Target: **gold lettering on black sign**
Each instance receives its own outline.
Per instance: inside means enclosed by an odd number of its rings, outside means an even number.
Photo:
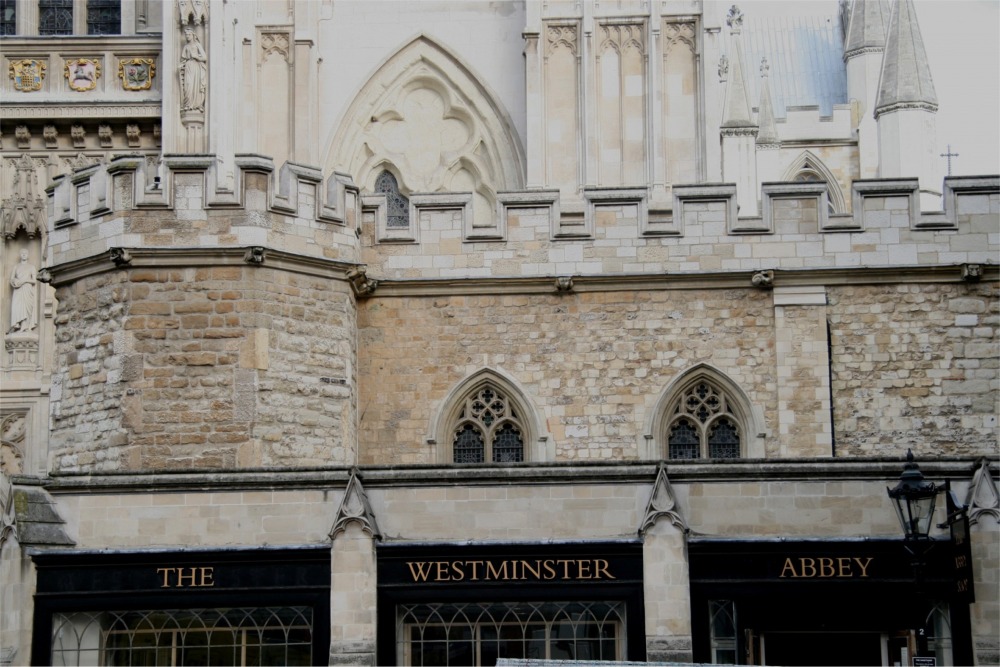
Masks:
[[[534,560],[468,560],[406,561],[413,582],[507,581],[586,580],[612,580],[617,578],[609,572],[610,565],[606,559],[536,559]]]
[[[161,588],[214,587],[214,567],[158,567],[156,573],[161,575]]]
[[[804,557],[793,558],[789,557],[785,559],[779,578],[868,578],[868,567],[874,559],[873,557]]]

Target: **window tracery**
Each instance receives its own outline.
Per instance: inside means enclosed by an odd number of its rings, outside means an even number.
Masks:
[[[666,429],[667,455],[669,459],[725,458],[739,458],[742,453],[742,430],[737,416],[731,407],[731,401],[725,392],[706,379],[701,379],[688,386],[674,402]]]
[[[454,463],[480,463],[488,461],[500,463],[513,463],[524,461],[524,436],[525,430],[518,412],[504,392],[488,384],[466,397],[456,420],[452,449]]]
[[[376,193],[385,194],[387,203],[386,220],[386,226],[391,229],[404,229],[409,227],[409,199],[401,194],[396,177],[389,170],[385,170],[377,177],[374,189]]]

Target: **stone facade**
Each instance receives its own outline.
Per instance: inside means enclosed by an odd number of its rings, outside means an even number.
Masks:
[[[859,621],[841,631],[873,636],[891,663],[925,650],[942,664],[995,663],[1000,622],[1000,503],[996,480],[1000,381],[1000,177],[935,175],[930,152],[937,103],[910,0],[855,0],[842,15],[803,22],[802,56],[816,55],[811,101],[793,98],[794,77],[767,48],[785,35],[779,22],[715,2],[288,2],[123,1],[118,35],[40,38],[45,6],[16,0],[15,34],[0,38],[10,75],[0,83],[0,200],[3,354],[0,365],[0,666],[63,658],[61,623],[112,612],[98,597],[167,609],[278,607],[310,610],[313,664],[414,663],[420,605],[619,604],[628,609],[614,639],[614,659],[715,663],[761,661],[760,645],[793,628],[821,635],[828,613]],[[909,584],[910,566],[886,487],[896,484],[906,450],[970,517],[970,535],[952,534],[941,499],[925,555],[931,610]],[[448,558],[488,558],[491,550],[511,556],[503,585],[478,586]],[[788,620],[816,594],[789,582],[843,551],[835,582],[808,582],[826,603],[808,610],[815,627]],[[720,636],[708,617],[726,597],[742,621],[732,636]],[[430,553],[436,569],[391,570],[394,560]],[[968,544],[971,578],[941,565],[958,550]],[[798,563],[752,571],[786,544]],[[706,570],[712,548],[728,555],[733,571]],[[85,31],[86,2],[75,2],[71,30]],[[322,576],[302,565],[319,552]],[[750,58],[774,57],[771,73]]]

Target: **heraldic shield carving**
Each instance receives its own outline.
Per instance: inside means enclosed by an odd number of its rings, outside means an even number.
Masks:
[[[118,74],[124,89],[134,91],[151,89],[155,73],[155,63],[153,59],[145,58],[120,59],[118,66]]]
[[[92,59],[85,59],[81,58],[68,61],[65,65],[64,76],[72,90],[80,92],[88,91],[96,88],[98,80],[102,73],[102,67],[100,61]]]
[[[27,59],[11,62],[9,66],[9,75],[12,80],[15,89],[22,92],[29,92],[41,90],[47,67],[46,63],[32,59]]]

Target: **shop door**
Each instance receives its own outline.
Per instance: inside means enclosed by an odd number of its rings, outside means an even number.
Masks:
[[[762,664],[768,665],[821,666],[870,666],[883,664],[881,634],[873,632],[772,632],[761,633],[759,640]]]

